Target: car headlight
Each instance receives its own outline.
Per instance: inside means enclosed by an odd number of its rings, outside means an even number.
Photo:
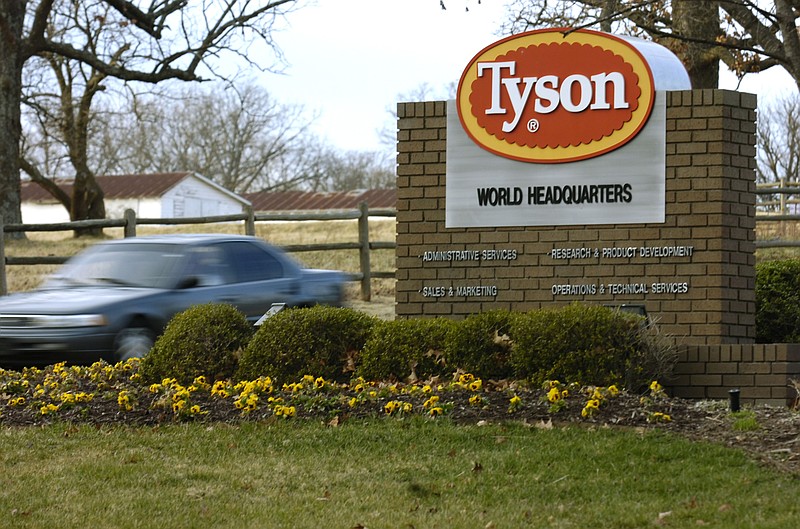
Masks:
[[[29,317],[29,327],[48,328],[88,327],[103,326],[107,324],[107,320],[105,316],[100,314],[77,314],[73,315],[34,315]]]

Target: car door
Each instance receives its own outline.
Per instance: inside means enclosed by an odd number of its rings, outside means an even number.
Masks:
[[[219,243],[210,246],[218,251],[223,260],[224,276],[225,283],[212,288],[219,291],[215,297],[218,301],[231,303],[247,315],[249,319],[256,320],[261,316],[275,303],[285,303],[291,306],[300,289],[298,268],[292,266],[275,253],[270,252],[268,248],[246,241],[232,241]]]

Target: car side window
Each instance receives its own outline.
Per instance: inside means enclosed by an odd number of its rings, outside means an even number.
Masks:
[[[212,246],[192,249],[189,274],[197,278],[199,286],[213,286],[225,284],[233,282],[233,271],[225,260],[225,257],[221,249]]]
[[[282,264],[275,256],[254,244],[246,242],[231,242],[218,245],[223,248],[228,262],[234,271],[237,282],[250,282],[280,278],[284,276],[284,268]]]

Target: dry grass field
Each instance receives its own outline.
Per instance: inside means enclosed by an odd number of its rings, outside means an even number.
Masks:
[[[313,221],[269,222],[257,223],[256,235],[277,246],[305,244],[358,242],[358,229],[356,220],[340,221]],[[5,250],[7,256],[71,256],[88,246],[99,242],[99,238],[74,238],[72,232],[32,232],[27,235],[27,239],[6,241]],[[353,283],[348,286],[347,302],[356,308],[383,317],[393,316],[394,280],[386,279],[372,279],[372,300],[369,304],[359,300],[359,284]],[[357,250],[334,250],[330,251],[295,252],[290,255],[307,267],[341,270],[354,273],[359,272],[359,258]],[[27,291],[37,287],[47,275],[57,270],[58,265],[11,265],[6,267],[8,291],[13,292]],[[244,233],[244,225],[240,223],[221,223],[217,224],[167,226],[141,226],[137,228],[137,235],[172,233]],[[370,219],[370,241],[395,241],[395,220],[389,219]],[[395,267],[394,250],[376,250],[371,253],[371,270],[376,271],[393,271]],[[121,229],[105,229],[104,235],[105,239],[120,238],[124,235]]]

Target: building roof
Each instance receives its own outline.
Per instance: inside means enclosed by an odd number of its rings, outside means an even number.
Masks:
[[[103,192],[106,199],[156,198],[161,196],[187,178],[194,177],[236,200],[244,203],[248,202],[242,197],[195,173],[189,172],[173,172],[167,173],[112,175],[104,175],[95,177]],[[21,202],[53,203],[57,201],[43,187],[29,180],[21,181]],[[71,193],[72,184],[71,180],[56,180],[57,184],[68,193]]]
[[[309,192],[299,191],[263,192],[247,194],[245,196],[252,204],[254,211],[285,211],[308,210],[343,209],[356,209],[360,203],[366,202],[370,208],[394,208],[396,204],[396,189],[374,189],[372,190],[359,190],[340,192]]]

